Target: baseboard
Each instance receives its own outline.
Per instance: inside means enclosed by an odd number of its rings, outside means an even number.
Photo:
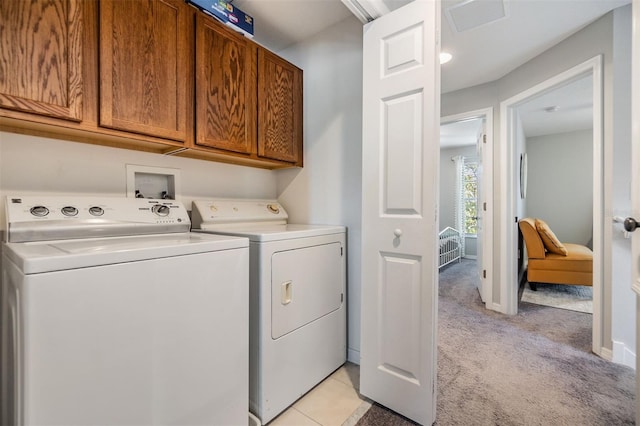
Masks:
[[[477,255],[464,255],[463,258],[466,259],[477,260]]]
[[[620,364],[636,369],[636,354],[631,350],[622,342],[617,341],[613,341],[613,352],[612,361],[616,363]]]
[[[613,353],[610,349],[602,347],[601,349],[600,347],[600,352],[595,354],[600,355],[600,357],[609,361],[613,361]]]
[[[360,364],[360,353],[359,351],[354,349],[348,348],[347,355],[347,361],[351,362],[358,365]]]

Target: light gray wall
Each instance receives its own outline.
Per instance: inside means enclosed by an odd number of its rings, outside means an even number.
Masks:
[[[276,198],[276,176],[274,171],[149,153],[4,132],[0,133],[0,207],[0,222],[5,228],[5,196],[9,194],[26,195],[30,194],[53,195],[73,194],[82,195],[126,196],[126,164],[179,169],[181,185],[176,194],[190,211],[192,199],[203,199],[217,197],[260,198]]]
[[[351,361],[359,362],[360,340],[361,196],[362,140],[362,25],[355,17],[349,17],[321,33],[280,53],[284,57],[296,64],[304,70],[304,169],[277,171],[277,196],[289,213],[291,222],[322,224],[326,223],[347,225],[347,252],[348,290],[347,296],[348,316],[348,356]]]
[[[635,353],[634,321],[616,321],[616,330],[612,331],[612,320],[614,313],[618,319],[632,314],[628,305],[613,308],[614,292],[619,293],[620,287],[627,286],[626,279],[614,276],[622,281],[611,284],[614,277],[612,263],[612,238],[611,224],[614,208],[613,194],[616,186],[629,180],[629,174],[620,168],[621,175],[614,178],[617,168],[616,160],[613,156],[614,148],[624,141],[614,139],[614,129],[629,129],[631,125],[628,116],[616,112],[631,108],[628,98],[630,70],[622,56],[629,54],[623,46],[622,40],[631,41],[630,25],[622,23],[630,20],[630,5],[606,15],[493,83],[449,93],[442,95],[442,116],[454,115],[476,109],[494,106],[494,123],[499,130],[500,118],[499,103],[598,55],[603,55],[604,128],[603,134],[604,144],[604,235],[603,339],[606,348],[613,349],[613,334],[620,333],[622,345]],[[500,197],[498,193],[494,200],[494,230],[494,253],[499,253],[501,235],[498,225],[509,218],[502,218],[500,211]],[[494,190],[500,187],[499,165],[503,147],[496,131],[494,142],[494,165]],[[494,293],[497,297],[496,303],[502,303],[499,286],[500,258],[494,255]],[[615,30],[616,58],[614,62],[614,13],[616,21]],[[626,248],[615,255],[621,257],[630,255]],[[614,296],[616,300],[626,297],[626,289],[618,296]]]
[[[526,142],[528,157],[528,188],[526,202],[527,216],[542,219],[547,222],[560,241],[569,243],[586,244],[592,238],[593,226],[593,141],[592,130],[572,132],[528,138]]]

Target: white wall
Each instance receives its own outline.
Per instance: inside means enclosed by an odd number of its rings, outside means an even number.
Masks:
[[[527,138],[526,142],[528,158],[528,188],[526,202],[526,212],[529,217],[540,218],[547,222],[560,241],[586,245],[592,237],[593,229],[593,141],[591,129],[573,132]]]
[[[291,222],[321,224],[339,224],[347,226],[347,267],[348,289],[347,296],[348,318],[348,356],[350,361],[359,362],[360,340],[361,197],[362,129],[362,24],[354,17],[349,17],[317,35],[284,51],[278,53],[304,70],[304,169],[277,171],[277,185],[278,199],[287,208]]]
[[[177,192],[185,206],[190,210],[192,200],[217,197],[260,198],[276,198],[276,176],[274,171],[149,153],[10,133],[0,132],[0,222],[5,228],[4,209],[5,196],[9,194],[37,194],[60,195],[65,194],[119,196],[126,196],[126,164],[173,168],[180,170],[181,186]]]
[[[612,324],[613,360],[635,368],[636,349],[635,316],[637,298],[631,288],[631,275],[632,261],[630,239],[625,239],[620,225],[612,226],[610,219],[614,216],[628,217],[631,213],[631,124],[631,5],[614,11],[613,37],[613,71],[614,75],[613,100],[613,138],[615,143],[609,156],[611,160],[611,212],[606,214],[605,235],[611,235],[611,272],[612,294]]]

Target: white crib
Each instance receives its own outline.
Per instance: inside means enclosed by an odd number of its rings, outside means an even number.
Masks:
[[[460,261],[462,254],[463,244],[462,238],[464,238],[461,232],[451,227],[447,227],[439,233],[439,269],[455,261]]]

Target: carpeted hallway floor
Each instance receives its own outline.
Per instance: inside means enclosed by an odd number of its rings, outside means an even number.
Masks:
[[[446,268],[440,273],[439,300],[437,425],[614,425],[635,424],[635,373],[632,369],[603,360],[591,353],[591,315],[521,302],[518,315],[508,316],[486,310],[481,302],[475,286],[475,265],[473,261],[464,261]],[[413,423],[375,404],[357,423],[361,426],[384,425],[390,426],[409,425]]]

